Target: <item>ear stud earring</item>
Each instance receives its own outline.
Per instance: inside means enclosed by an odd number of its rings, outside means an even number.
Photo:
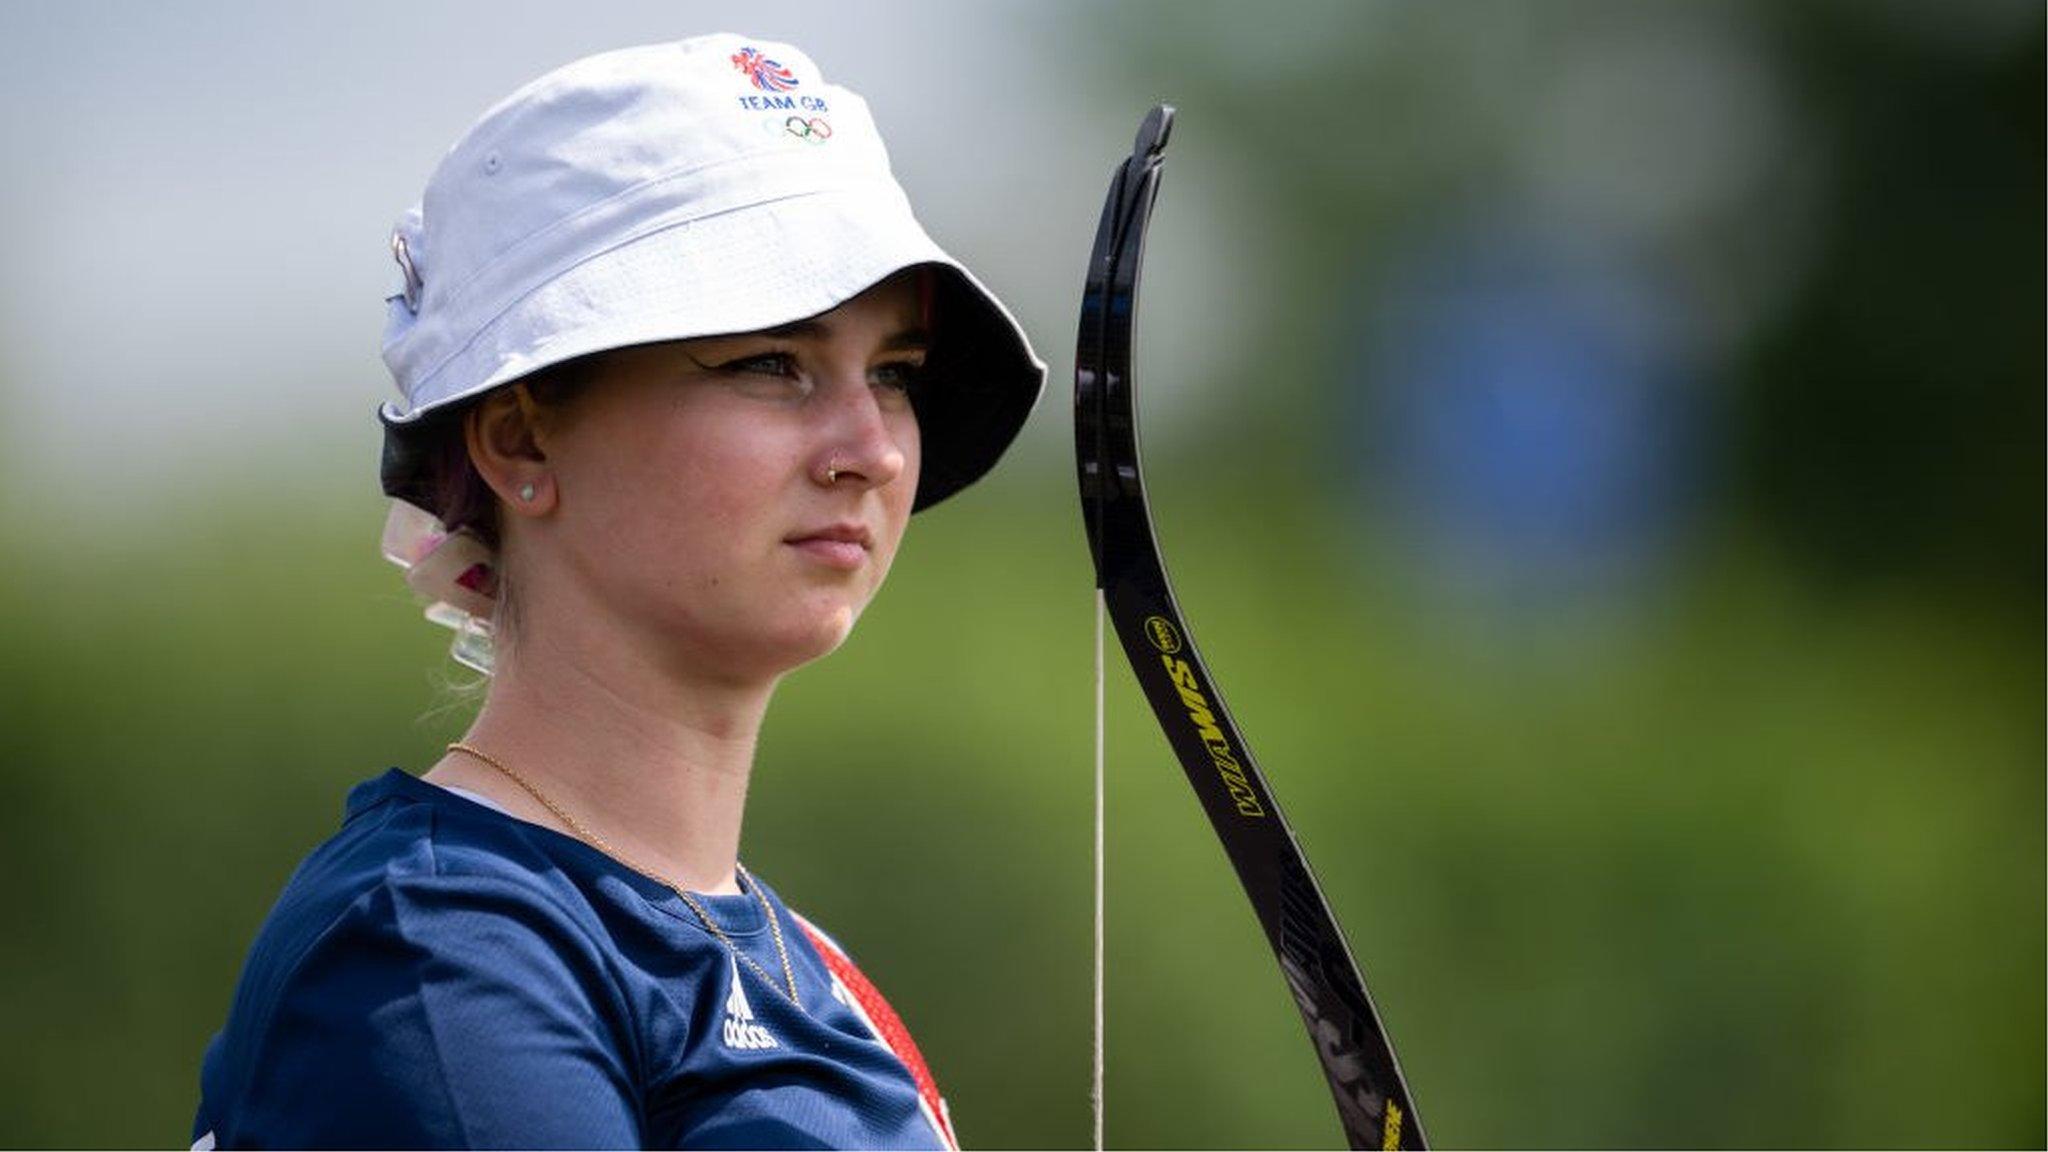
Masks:
[[[520,501],[529,502],[535,498],[536,492],[535,485],[529,482],[521,486],[518,490],[518,494]]]

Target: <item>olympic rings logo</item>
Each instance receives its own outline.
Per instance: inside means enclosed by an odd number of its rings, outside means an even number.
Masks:
[[[821,144],[828,140],[833,134],[831,127],[827,121],[821,117],[808,118],[792,115],[783,122],[783,130],[790,135],[811,144]]]

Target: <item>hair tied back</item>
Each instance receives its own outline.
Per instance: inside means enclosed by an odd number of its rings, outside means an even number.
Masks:
[[[487,675],[492,671],[491,621],[496,611],[498,585],[495,553],[478,537],[465,529],[451,532],[431,514],[403,500],[394,500],[382,536],[382,555],[405,570],[406,583],[426,605],[426,618],[457,632],[450,654],[459,662]]]

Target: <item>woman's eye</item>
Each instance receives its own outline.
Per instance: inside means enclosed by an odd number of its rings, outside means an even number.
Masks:
[[[909,392],[922,378],[924,366],[921,361],[899,361],[879,365],[871,372],[876,385],[899,391]]]
[[[795,358],[789,353],[775,352],[754,354],[734,359],[717,365],[719,371],[737,374],[749,374],[783,376],[795,375]]]

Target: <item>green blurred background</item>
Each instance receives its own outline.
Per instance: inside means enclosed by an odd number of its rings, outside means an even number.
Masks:
[[[0,869],[14,878],[0,963],[0,1145],[183,1145],[203,1046],[222,1021],[245,946],[295,862],[336,826],[345,790],[391,764],[422,768],[469,718],[460,673],[374,547],[384,507],[373,481],[385,232],[449,140],[525,78],[587,51],[723,28],[795,41],[871,101],[927,225],[1009,297],[1054,366],[1047,398],[1003,473],[915,523],[890,585],[842,653],[789,678],[763,735],[745,856],[854,948],[921,1038],[970,1146],[1084,1146],[1089,1123],[1091,592],[1067,453],[1071,327],[1101,188],[1149,102],[1181,107],[1148,265],[1140,357],[1154,504],[1184,608],[1365,966],[1435,1141],[1446,1146],[2041,1146],[2044,1142],[2043,8],[2037,3],[919,4],[348,6],[12,4],[0,11],[0,244]],[[1335,1115],[1276,968],[1184,781],[1121,666],[1111,669],[1107,1134],[1113,1146],[1334,1146]]]

